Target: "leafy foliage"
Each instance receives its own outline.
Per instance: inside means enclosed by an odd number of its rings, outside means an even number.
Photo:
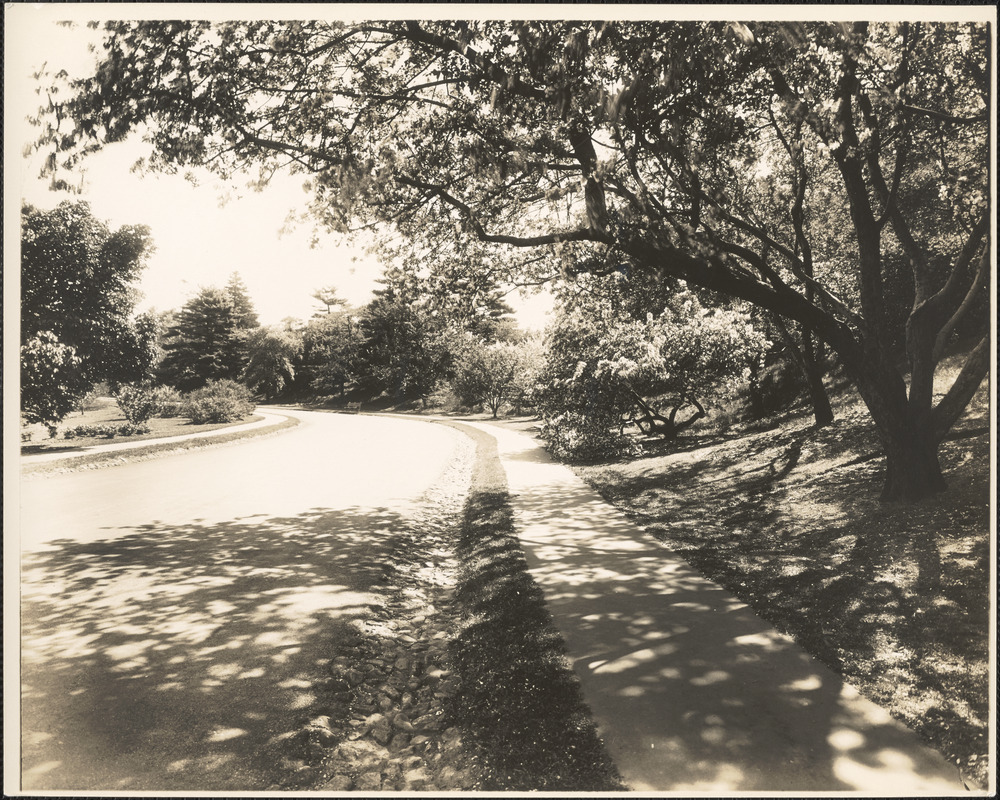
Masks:
[[[184,401],[181,394],[177,389],[167,386],[157,386],[152,389],[152,399],[155,409],[154,414],[159,417],[165,417],[165,418],[181,416]]]
[[[359,379],[362,369],[361,355],[364,339],[358,313],[346,307],[344,310],[318,315],[311,319],[302,333],[302,353],[297,374],[312,390],[321,394],[343,394],[348,385],[352,385]]]
[[[384,394],[399,401],[421,398],[429,394],[439,382],[447,377],[451,359],[451,351],[448,341],[430,313],[408,300],[398,287],[388,283],[384,289],[376,290],[376,296],[365,308],[361,321],[364,343],[361,350],[363,369],[362,385],[371,393]]]
[[[705,415],[706,398],[744,385],[769,344],[744,311],[722,308],[706,309],[692,292],[679,290],[665,300],[666,305],[658,315],[648,312],[643,320],[628,317],[627,296],[618,295],[615,284],[624,279],[611,277],[605,291],[590,293],[561,308],[547,336],[546,365],[541,375],[540,406],[546,422],[542,433],[555,453],[563,457],[592,459],[602,455],[620,455],[631,448],[622,434],[626,424],[637,424],[642,431],[673,438],[678,431]],[[682,410],[689,415],[686,420],[678,416]]]
[[[255,407],[247,387],[229,379],[209,380],[202,388],[192,391],[186,396],[183,408],[183,415],[189,418],[195,424],[224,423],[239,420],[253,413]]]
[[[239,330],[252,330],[259,326],[258,316],[254,307],[246,286],[238,272],[233,272],[230,277],[225,287],[225,292],[231,307],[235,327]]]
[[[22,410],[31,420],[55,425],[101,380],[116,383],[140,380],[146,375],[153,358],[151,320],[143,316],[132,320],[136,294],[133,284],[138,278],[151,247],[148,228],[128,225],[114,232],[93,216],[87,203],[63,203],[48,212],[26,205],[22,207],[21,262]]]
[[[244,347],[238,324],[238,319],[229,295],[221,290],[209,287],[202,289],[185,304],[166,331],[163,346],[165,354],[158,368],[158,376],[161,381],[184,391],[195,389],[211,380],[234,379],[240,375],[245,363]]]
[[[146,385],[126,385],[119,388],[115,395],[116,402],[128,422],[134,425],[138,425],[147,422],[157,411],[157,403],[151,387]]]
[[[86,438],[114,438],[118,436],[133,436],[151,433],[150,425],[143,423],[129,422],[124,424],[82,425],[65,430],[63,435],[65,439]]]
[[[517,344],[503,342],[488,344],[471,338],[459,351],[456,357],[455,374],[451,382],[451,386],[462,403],[471,406],[486,405],[495,419],[501,407],[516,397],[519,391],[523,391],[525,373],[531,368],[526,359],[526,350]]]
[[[44,330],[27,341],[21,346],[21,413],[26,422],[43,424],[48,428],[50,435],[54,437],[57,423],[70,413],[91,388],[92,384],[85,376],[80,358],[73,347],[60,342],[54,333]]]
[[[249,333],[246,340],[247,362],[242,375],[242,381],[252,390],[271,398],[278,395],[295,376],[295,362],[302,350],[302,339],[292,332],[270,327],[260,327]]]
[[[988,189],[989,27],[978,23],[786,23],[400,20],[372,22],[109,22],[104,54],[94,75],[69,83],[39,120],[52,169],[73,165],[84,153],[148,124],[155,169],[205,164],[223,174],[254,164],[265,174],[283,167],[310,173],[316,218],[329,229],[387,225],[428,252],[449,241],[457,255],[488,249],[487,262],[526,282],[554,280],[577,270],[658,274],[750,303],[793,321],[834,350],[866,400],[888,459],[886,497],[914,499],[944,487],[935,451],[988,371],[988,316],[981,313],[988,274]],[[933,375],[945,349],[963,327],[978,339],[965,370],[940,400],[933,398]],[[914,301],[908,311],[891,307],[902,296],[889,288],[900,265],[913,281]],[[895,355],[904,340],[910,375],[908,387]]]

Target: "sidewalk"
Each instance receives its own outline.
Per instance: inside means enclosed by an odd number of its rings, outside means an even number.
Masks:
[[[870,796],[967,795],[955,766],[917,740],[917,736],[756,615],[744,603],[704,577],[624,517],[568,469],[556,463],[527,435],[485,423],[467,423],[495,437],[507,477],[519,535],[534,579],[542,589],[599,730],[627,785],[635,792],[859,792]]]
[[[76,450],[34,454],[21,456],[21,465],[28,465],[76,458],[92,454],[135,449],[194,439],[207,438],[244,432],[279,424],[286,419],[286,415],[256,409],[255,414],[264,418],[253,422],[209,431],[162,438],[88,446]]]

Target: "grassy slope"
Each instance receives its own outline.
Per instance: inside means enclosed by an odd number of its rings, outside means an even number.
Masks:
[[[984,386],[969,411],[941,448],[941,462],[951,488],[945,493],[912,507],[878,502],[883,463],[867,413],[850,398],[840,398],[835,425],[816,431],[806,415],[790,416],[771,429],[689,437],[671,445],[655,445],[646,456],[630,461],[577,468],[579,474],[657,537],[673,547],[708,577],[723,585],[869,696],[908,724],[980,784],[986,777],[989,720],[990,472],[988,397]]]
[[[231,423],[195,425],[185,418],[155,418],[150,420],[151,433],[137,436],[108,438],[102,437],[57,438],[21,444],[21,455],[44,453],[64,453],[73,460],[58,460],[22,465],[21,476],[40,477],[84,469],[89,469],[145,460],[180,450],[196,450],[274,433],[299,424],[297,419],[291,418],[271,426],[256,429],[220,433],[213,437],[172,441],[124,450],[77,455],[83,447],[125,442],[138,444],[143,441],[232,428],[262,419],[259,414]],[[113,400],[103,397],[104,402],[82,414],[75,414],[65,419],[59,427],[60,432],[81,425],[120,424],[126,422]],[[43,436],[47,437],[44,427],[39,425],[28,429],[43,431]]]

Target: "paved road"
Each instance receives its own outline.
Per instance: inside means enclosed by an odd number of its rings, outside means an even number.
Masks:
[[[499,454],[507,475],[518,533],[533,576],[542,590],[604,740],[627,785],[635,791],[693,793],[858,792],[868,796],[965,795],[957,769],[892,718],[723,589],[708,580],[618,512],[566,467],[552,461],[530,437],[496,425],[471,423],[497,439]]]
[[[271,786],[287,768],[285,742],[303,714],[316,713],[312,688],[349,625],[365,615],[382,556],[407,503],[434,482],[452,455],[461,434],[445,427],[401,419],[288,411],[303,423],[279,436],[89,472],[22,481],[20,529],[22,560],[22,788],[34,790],[253,790]]]

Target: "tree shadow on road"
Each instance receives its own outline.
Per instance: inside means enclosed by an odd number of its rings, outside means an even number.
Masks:
[[[360,623],[378,603],[394,531],[408,522],[396,513],[378,509],[316,510],[286,518],[251,517],[215,524],[145,525],[97,542],[55,541],[48,550],[25,554],[22,563],[22,788],[54,790],[245,790],[273,788],[303,754],[296,733],[310,716],[344,712],[323,688],[330,659],[358,643]]]

